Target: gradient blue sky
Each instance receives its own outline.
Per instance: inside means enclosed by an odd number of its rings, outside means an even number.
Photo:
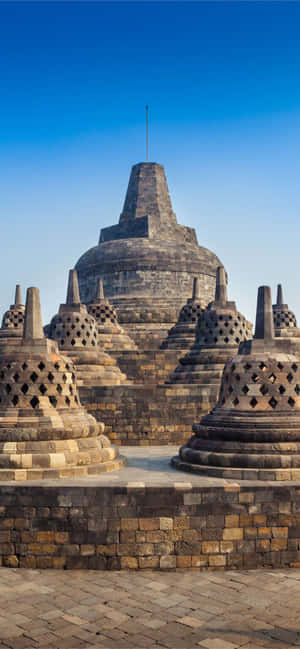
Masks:
[[[67,273],[83,252],[97,243],[100,228],[118,222],[132,164],[145,160],[144,105],[150,104],[150,160],[165,165],[173,206],[180,223],[196,227],[199,243],[216,252],[229,273],[229,293],[245,316],[254,319],[257,285],[271,284],[274,298],[277,282],[282,282],[286,299],[300,319],[299,263],[300,221],[299,176],[300,172],[300,3],[286,2],[104,2],[24,2],[0,3],[0,155],[1,273],[0,304],[3,312],[12,300],[15,283],[40,286],[45,324],[65,299]]]

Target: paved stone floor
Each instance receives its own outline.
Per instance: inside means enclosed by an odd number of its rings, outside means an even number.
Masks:
[[[282,649],[300,646],[300,571],[256,571],[212,572],[206,573],[182,571],[175,573],[146,571],[142,573],[81,571],[39,571],[2,568],[0,572],[0,649],[27,649],[39,647],[45,649],[152,649],[160,647],[170,649],[256,649],[263,648]]]

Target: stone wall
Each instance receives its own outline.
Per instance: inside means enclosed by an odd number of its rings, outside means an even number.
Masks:
[[[137,384],[162,384],[167,380],[178,365],[179,358],[185,354],[187,350],[131,350],[129,351],[109,352],[116,360],[119,367],[127,376],[127,378]]]
[[[105,423],[105,434],[117,445],[163,445],[172,444],[181,445],[191,437],[193,423],[199,421],[204,414],[208,413],[217,400],[218,386],[182,385],[128,385],[90,388],[82,387],[79,390],[81,401],[86,408],[97,420]]]
[[[174,569],[178,568],[223,569],[268,567],[273,568],[300,567],[300,483],[272,486],[265,484],[254,486],[225,485],[189,488],[185,483],[166,488],[159,487],[99,486],[95,483],[84,486],[64,486],[56,483],[52,486],[41,485],[27,486],[0,486],[0,564],[12,567],[82,569]]]

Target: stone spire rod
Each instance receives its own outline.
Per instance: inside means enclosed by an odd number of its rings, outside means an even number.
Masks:
[[[39,288],[31,287],[27,289],[26,299],[25,314],[23,337],[24,340],[33,339],[44,339],[41,311],[40,300]]]
[[[193,301],[201,299],[200,298],[200,290],[201,292],[200,283],[200,279],[197,277],[195,277],[193,281],[193,290],[192,299]]]
[[[283,301],[283,295],[282,286],[283,285],[279,284],[277,286],[277,300],[276,305],[278,306],[282,306],[284,302]]]
[[[95,299],[96,303],[105,299],[104,296],[103,282],[102,278],[99,277],[97,283]]]
[[[228,301],[227,292],[226,277],[225,270],[223,266],[220,266],[217,268],[216,279],[215,301],[225,303]]]
[[[22,305],[21,290],[20,286],[18,283],[16,286],[15,293],[15,297],[14,304],[15,306],[19,306]]]
[[[75,304],[80,304],[80,297],[77,272],[75,269],[73,269],[69,271],[68,286],[66,304],[70,305]]]
[[[257,339],[272,340],[275,336],[274,324],[273,315],[271,293],[270,287],[266,286],[262,286],[258,288],[257,302],[256,321],[254,338]]]

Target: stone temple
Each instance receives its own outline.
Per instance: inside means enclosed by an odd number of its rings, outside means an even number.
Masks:
[[[150,569],[231,569],[300,567],[300,334],[295,315],[285,302],[279,285],[276,304],[272,306],[270,288],[263,286],[259,288],[255,331],[227,292],[227,272],[215,254],[197,244],[195,230],[178,224],[171,203],[163,167],[153,162],[134,165],[119,223],[101,230],[99,244],[84,254],[69,273],[67,297],[43,333],[38,290],[30,287],[24,308],[18,285],[14,302],[3,316],[0,338],[0,565],[31,568]]]
[[[206,306],[214,297],[217,266],[221,265],[215,254],[205,248],[198,245],[195,229],[179,225],[171,203],[164,168],[157,163],[138,163],[132,169],[124,205],[118,224],[101,230],[99,244],[82,255],[76,265],[78,273],[81,297],[82,301],[87,304],[93,301],[99,276],[103,279],[104,294],[117,309],[120,323],[126,326],[128,332],[135,341],[151,348],[159,346],[171,327],[175,325],[181,308],[191,296],[194,277],[198,277],[201,299]]]

